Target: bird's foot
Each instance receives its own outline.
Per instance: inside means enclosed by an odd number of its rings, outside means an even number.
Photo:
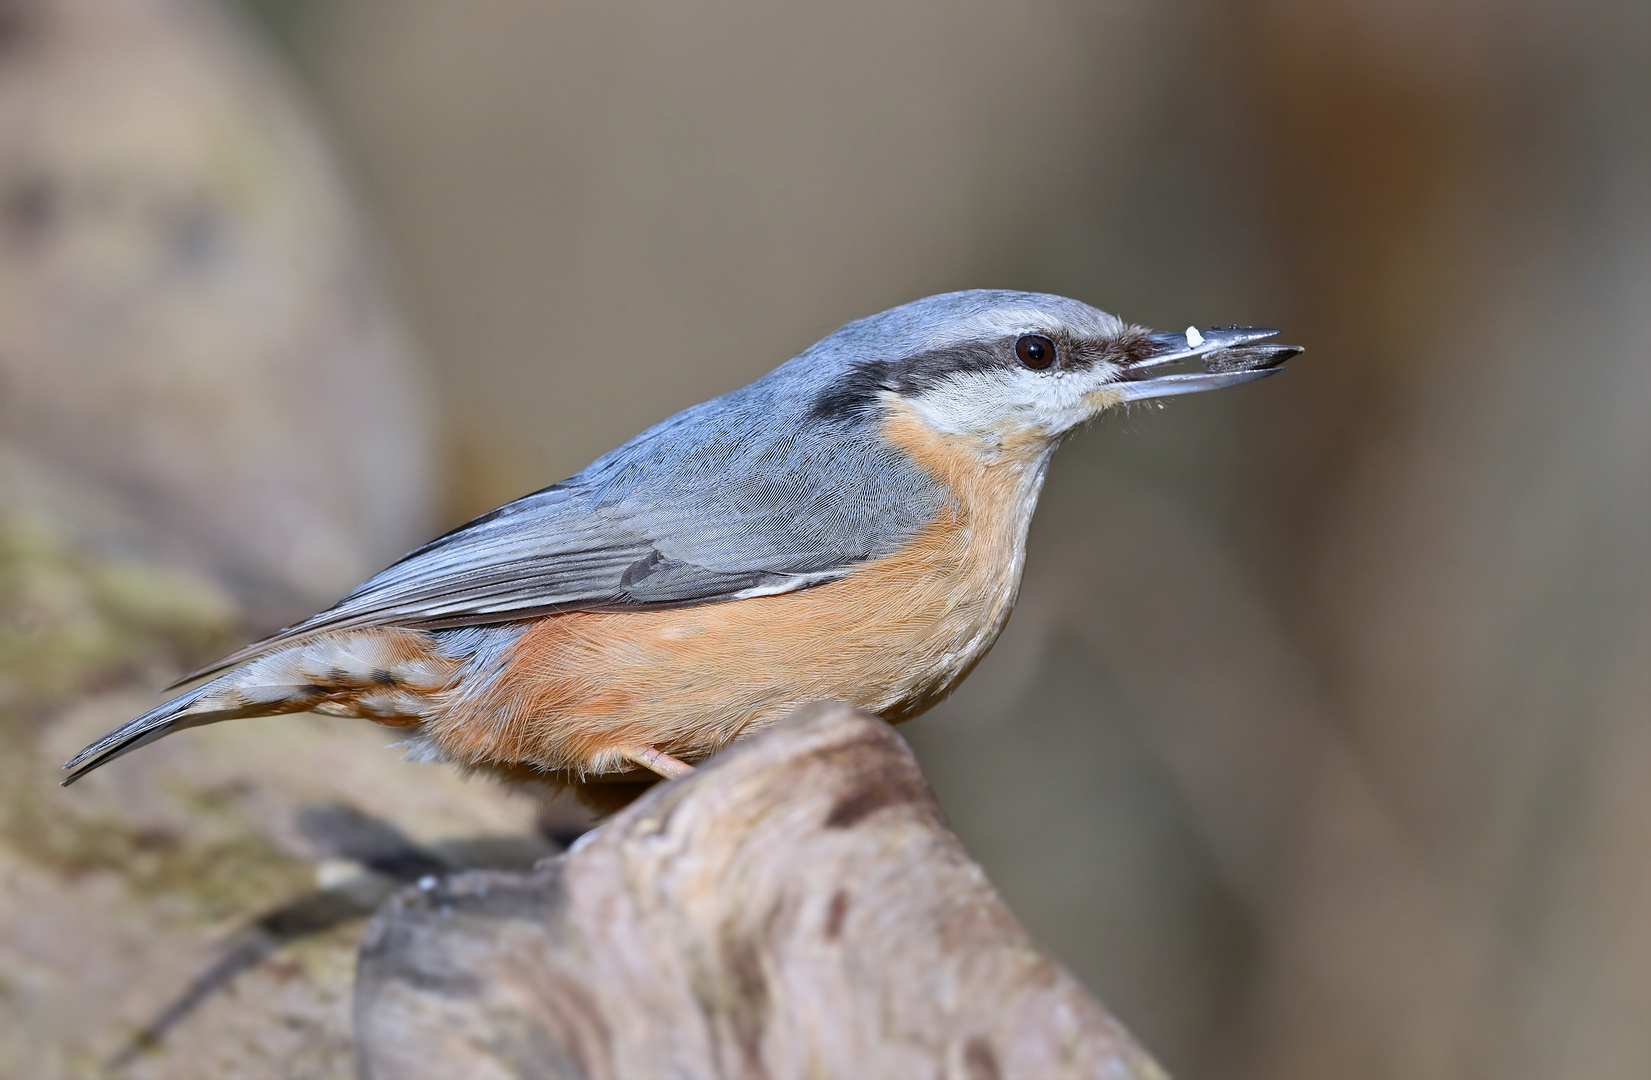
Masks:
[[[672,779],[694,772],[694,766],[651,747],[645,747],[637,750],[626,751],[625,756],[628,760],[667,779]]]

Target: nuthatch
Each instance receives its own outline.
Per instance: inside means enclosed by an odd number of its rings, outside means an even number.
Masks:
[[[1300,348],[1262,343],[1277,331],[1235,328],[1155,334],[1070,298],[1008,291],[969,291],[929,297],[847,325],[756,382],[667,419],[564,481],[499,508],[415,550],[328,609],[187,678],[216,677],[107,734],[68,761],[66,785],[108,761],[177,730],[240,717],[306,711],[362,717],[406,730],[416,755],[506,775],[584,780],[648,770],[669,777],[811,701],[838,698],[897,722],[919,714],[946,696],[994,644],[1017,597],[1030,521],[1052,452],[1071,429],[1120,404],[1236,385],[1270,375]]]

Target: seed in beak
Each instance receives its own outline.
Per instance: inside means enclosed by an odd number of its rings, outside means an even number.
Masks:
[[[1202,356],[1204,369],[1209,372],[1232,372],[1273,368],[1303,351],[1300,347],[1271,344],[1254,344],[1213,351]]]

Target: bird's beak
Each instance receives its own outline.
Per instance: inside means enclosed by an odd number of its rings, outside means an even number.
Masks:
[[[1302,347],[1261,342],[1278,334],[1278,330],[1240,327],[1212,328],[1203,332],[1191,327],[1184,333],[1156,333],[1150,337],[1157,351],[1123,369],[1119,379],[1107,388],[1123,392],[1125,402],[1194,393],[1237,385],[1275,374],[1288,359],[1304,351]]]

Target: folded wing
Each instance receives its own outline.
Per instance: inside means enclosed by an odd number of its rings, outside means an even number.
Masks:
[[[782,592],[839,578],[864,561],[890,554],[939,513],[946,497],[933,480],[883,441],[871,425],[850,419],[834,425],[784,423],[793,395],[777,393],[763,381],[675,416],[605,456],[571,479],[503,506],[408,554],[328,609],[189,677],[213,673],[304,637],[365,625],[393,625],[433,629],[511,621],[564,611],[680,606]]]

